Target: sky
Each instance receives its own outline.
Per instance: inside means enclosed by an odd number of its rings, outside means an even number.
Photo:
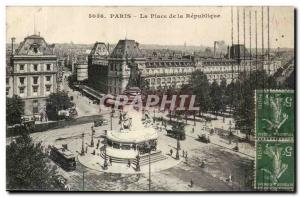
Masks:
[[[238,43],[238,30],[237,14],[239,9],[239,41],[242,45],[245,39],[246,47],[255,46],[256,39],[255,28],[255,10],[257,13],[257,40],[258,48],[262,47],[262,34],[264,38],[264,46],[266,49],[268,42],[267,6],[263,8],[264,12],[264,21],[262,18],[262,7],[197,7],[193,6],[189,7],[79,7],[12,7],[8,6],[6,10],[6,42],[10,42],[11,37],[15,37],[17,43],[21,42],[27,36],[39,32],[42,37],[49,43],[67,43],[71,42],[79,44],[91,44],[97,41],[108,43],[116,43],[121,39],[133,39],[142,44],[180,45],[207,46],[212,47],[214,41],[224,40],[227,44],[231,44],[232,40],[231,27],[231,9],[233,13],[233,43]],[[294,48],[294,7],[269,7],[269,32],[270,48],[286,47],[290,48]],[[197,15],[206,14],[220,16],[213,19],[209,18],[186,18],[186,14],[193,15]],[[101,14],[106,18],[91,18],[88,16],[93,15]],[[114,18],[121,15],[131,15],[131,18]],[[182,14],[183,18],[169,18],[171,14],[177,16]],[[243,14],[245,9],[245,33],[244,35]],[[157,18],[158,15],[166,16],[167,18]],[[262,33],[262,21],[264,24],[264,33]],[[156,17],[150,18],[151,14],[156,14]],[[147,14],[148,18],[141,18],[140,15],[146,16]],[[250,13],[251,15],[251,29],[250,26]]]

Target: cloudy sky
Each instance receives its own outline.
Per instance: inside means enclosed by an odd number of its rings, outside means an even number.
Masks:
[[[34,33],[34,31],[39,32],[45,38],[48,43],[61,43],[68,42],[92,44],[96,41],[115,43],[120,39],[133,39],[143,44],[182,45],[186,42],[187,45],[198,45],[213,46],[213,42],[217,40],[223,40],[230,45],[231,41],[231,7],[7,7],[6,19],[7,35],[7,42],[10,42],[10,37],[16,37],[17,42],[22,41],[25,37]],[[284,47],[288,47],[292,48],[294,45],[294,11],[292,7],[270,7],[269,12],[270,42],[271,48]],[[240,43],[244,43],[244,36],[243,13],[245,9],[245,43],[248,48],[250,44],[250,13],[251,15],[251,46],[255,47],[255,11],[257,11],[257,36],[258,48],[262,45],[262,7],[239,7],[239,37]],[[233,21],[234,43],[238,42],[237,8],[233,6]],[[186,18],[187,14],[202,15],[200,14],[221,15],[215,19],[208,18],[197,18],[199,19]],[[264,10],[264,44],[267,48],[267,6]],[[89,18],[90,14],[103,14],[104,18]],[[162,15],[168,17],[166,18],[149,18],[151,14]],[[121,14],[126,14],[132,17],[120,19],[114,17]],[[168,18],[172,14],[176,15],[181,15],[185,18]],[[143,16],[148,15],[148,18],[140,18],[141,13]]]

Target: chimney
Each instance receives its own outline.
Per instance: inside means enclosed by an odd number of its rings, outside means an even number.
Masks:
[[[217,42],[215,40],[214,43],[214,58],[216,54],[216,46]]]
[[[12,37],[11,40],[11,45],[12,55],[14,55],[14,43],[16,38],[14,37]]]
[[[230,56],[230,48],[228,44],[227,49],[227,57],[229,60]]]

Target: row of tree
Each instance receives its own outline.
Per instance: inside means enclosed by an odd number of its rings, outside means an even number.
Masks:
[[[240,73],[240,74],[237,80],[235,80],[229,84],[227,84],[225,79],[221,80],[220,85],[215,81],[210,84],[207,78],[206,74],[200,71],[196,71],[192,74],[191,79],[190,85],[183,88],[186,89],[190,89],[196,97],[196,103],[200,108],[199,115],[203,112],[211,112],[216,114],[223,113],[227,110],[227,112],[232,113],[237,127],[247,132],[251,132],[254,128],[254,118],[255,111],[254,96],[255,90],[259,89],[261,90],[286,88],[290,88],[288,83],[278,84],[276,80],[273,76],[268,75],[265,70],[260,70],[249,73]]]

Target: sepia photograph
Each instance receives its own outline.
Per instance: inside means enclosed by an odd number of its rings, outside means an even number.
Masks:
[[[6,82],[6,190],[10,192],[44,192],[48,191],[77,192],[268,192],[296,193],[296,129],[295,72],[296,8],[288,6],[6,6],[5,74]]]

